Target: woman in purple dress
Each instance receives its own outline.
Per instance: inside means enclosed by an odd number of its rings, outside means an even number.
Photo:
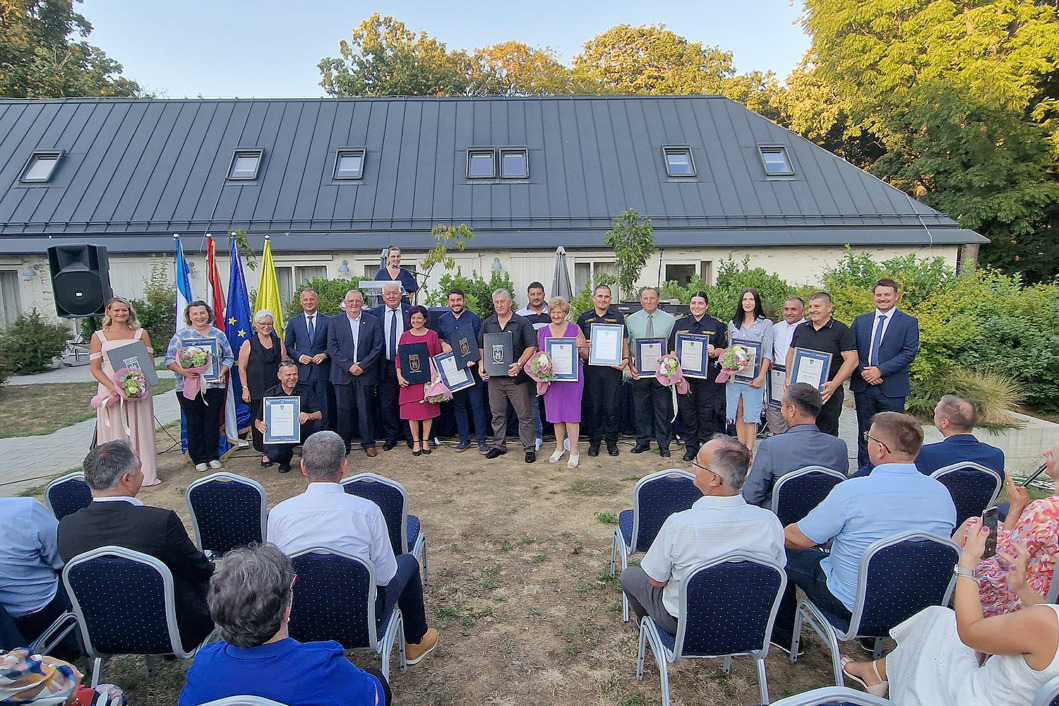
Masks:
[[[399,414],[401,419],[408,420],[413,442],[413,455],[431,454],[430,444],[432,420],[440,414],[439,404],[425,402],[425,386],[421,384],[410,384],[402,375],[402,366],[403,362],[399,347],[397,356],[395,356],[398,380],[401,387],[399,398]],[[442,351],[440,341],[436,333],[426,327],[429,312],[425,307],[419,305],[411,307],[409,319],[412,328],[402,334],[398,344],[426,343],[429,357],[439,355]],[[422,423],[422,432],[420,435],[420,423]]]
[[[578,443],[582,396],[584,382],[583,365],[579,355],[575,354],[578,376],[577,381],[551,382],[543,396],[547,421],[554,425],[556,442],[556,450],[549,458],[549,463],[558,463],[564,453],[564,437],[569,437],[570,453],[567,468],[577,468],[579,463],[579,454]],[[578,325],[566,321],[570,311],[570,304],[562,297],[555,297],[548,302],[548,312],[552,322],[538,330],[538,349],[546,353],[546,339],[551,338],[576,338],[577,354],[585,347],[586,342]]]

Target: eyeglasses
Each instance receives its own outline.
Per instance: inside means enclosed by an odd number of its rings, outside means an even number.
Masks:
[[[888,454],[893,453],[890,449],[887,444],[876,438],[871,436],[871,435],[866,433],[865,435],[868,440],[873,441],[881,445]]]
[[[696,461],[692,461],[693,467],[706,471],[710,473],[718,478],[718,485],[723,485],[723,477],[710,469],[697,463]]]

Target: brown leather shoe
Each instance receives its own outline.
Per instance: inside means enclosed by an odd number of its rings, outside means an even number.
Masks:
[[[375,457],[377,456],[377,452],[375,447],[366,447],[365,451],[368,457]]]
[[[434,628],[429,628],[419,643],[410,643],[406,644],[406,663],[409,667],[419,662],[437,646],[439,639],[439,632]]]

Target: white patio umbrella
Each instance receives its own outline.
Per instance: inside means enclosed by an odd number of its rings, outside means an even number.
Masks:
[[[568,303],[572,298],[573,294],[571,281],[567,265],[566,250],[560,245],[556,250],[555,266],[551,291],[551,296],[556,296],[564,298]]]

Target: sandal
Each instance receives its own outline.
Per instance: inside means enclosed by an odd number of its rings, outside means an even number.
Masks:
[[[843,676],[859,684],[865,691],[871,695],[883,698],[888,697],[888,681],[882,679],[874,660],[871,663],[872,669],[876,677],[880,680],[878,684],[869,685],[862,679],[846,670],[847,665],[855,661],[846,655],[842,655],[840,661],[841,668]]]

